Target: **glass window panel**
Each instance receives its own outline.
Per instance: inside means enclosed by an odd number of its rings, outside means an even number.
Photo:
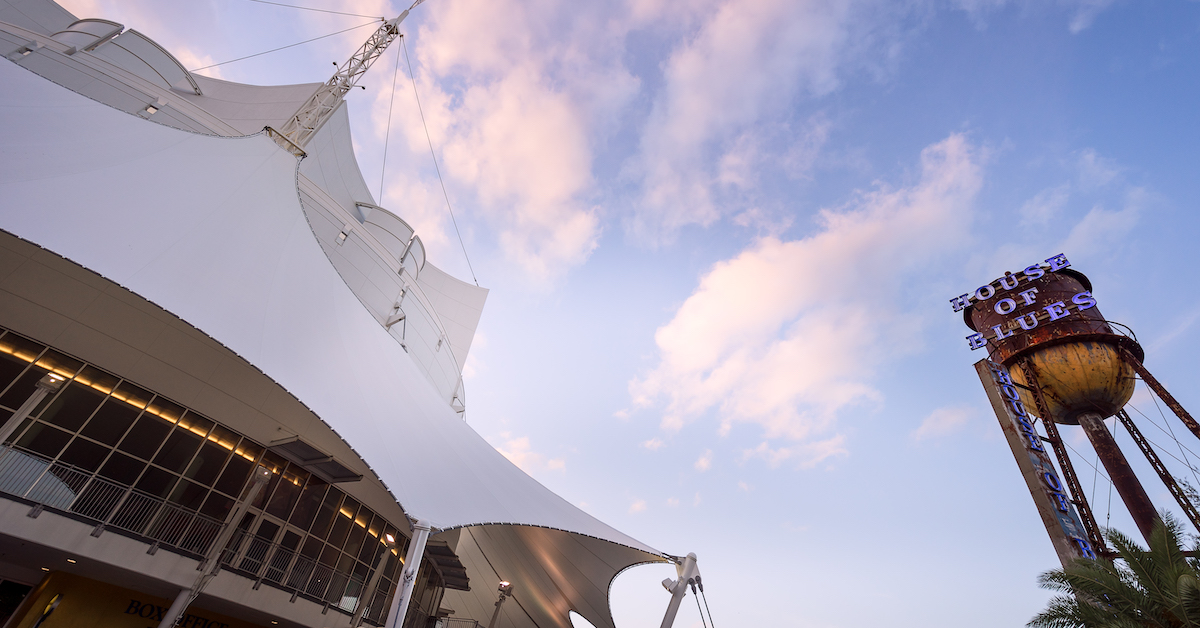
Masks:
[[[203,503],[209,491],[208,487],[186,480],[179,481],[170,495],[169,500],[191,510],[198,510]]]
[[[301,536],[292,530],[286,530],[280,544],[283,548],[290,550],[295,550],[299,543]]]
[[[358,525],[356,520],[352,525],[345,544],[343,546],[343,551],[352,557],[356,557],[363,545],[363,541],[366,535],[366,529]]]
[[[144,473],[142,477],[135,487],[154,496],[165,497],[169,494],[175,483],[177,476],[156,467],[150,466]]]
[[[339,557],[336,569],[344,573],[348,573],[352,572],[357,561],[351,556],[343,554]]]
[[[167,439],[152,462],[175,472],[181,472],[188,466],[201,443],[201,438],[187,430],[177,427]]]
[[[100,475],[117,482],[127,485],[131,485],[135,482],[147,463],[118,452],[113,452],[109,459],[100,470]]]
[[[21,436],[29,426],[33,423],[32,419],[27,418],[22,421],[20,426],[15,430],[7,442],[10,443],[16,443]]]
[[[97,471],[111,448],[77,437],[66,449],[60,457],[61,462],[79,467],[92,472]]]
[[[340,506],[342,493],[334,488],[328,491],[311,529],[311,534],[322,538],[326,537]]]
[[[158,416],[147,412],[142,414],[133,427],[123,439],[118,449],[148,461],[155,454],[171,429],[171,426]]]
[[[32,363],[41,353],[45,349],[44,345],[25,338],[11,332],[7,332],[0,340],[0,352],[12,356],[25,363]]]
[[[280,525],[268,519],[263,519],[255,533],[256,536],[269,542],[273,541],[280,528]]]
[[[215,485],[216,489],[230,496],[239,497],[249,477],[254,463],[238,455],[233,455]]]
[[[264,451],[262,447],[260,447],[247,439],[243,439],[237,446],[234,451],[235,454],[244,459],[251,462],[258,462]]]
[[[52,371],[68,379],[74,376],[84,364],[79,361],[64,355],[52,349],[43,353],[42,357],[37,360],[36,365],[47,371]]]
[[[267,486],[257,495],[252,506],[263,510],[265,505],[279,483],[287,464],[286,460],[270,451],[264,453],[260,462],[264,466],[269,470],[272,474]]]
[[[201,484],[211,485],[224,465],[229,455],[229,451],[212,442],[205,442],[183,475]]]
[[[112,394],[112,397],[138,410],[144,409],[149,405],[154,394],[127,381],[123,381]]]
[[[326,545],[322,551],[319,560],[320,563],[331,567],[335,567],[342,555],[340,551],[334,547]]]
[[[209,441],[217,444],[228,451],[234,451],[241,437],[235,432],[220,425],[215,425],[208,436]]]
[[[324,548],[324,544],[319,539],[310,536],[305,542],[301,551],[301,554],[306,557],[314,560],[318,558]]]
[[[216,492],[210,492],[204,504],[200,510],[201,513],[219,520],[224,521],[232,509],[235,502],[233,499]]]
[[[14,410],[21,406],[35,390],[36,383],[45,375],[45,371],[36,367],[28,370],[14,382],[4,394],[0,396],[0,404]]]
[[[0,353],[0,391],[4,390],[28,368],[29,363],[7,354]]]
[[[110,397],[92,417],[82,431],[83,435],[111,446],[115,445],[128,429],[138,415],[138,411],[132,407]]]
[[[345,508],[343,505],[343,509],[335,516],[333,525],[327,539],[330,544],[340,548],[344,543],[349,530],[353,526],[352,519],[345,514]]]
[[[147,408],[147,412],[160,418],[170,424],[176,423],[184,413],[184,408],[160,396],[154,399]]]
[[[321,504],[328,485],[322,480],[314,476],[310,476],[308,482],[303,491],[302,495],[289,520],[294,525],[301,529],[307,530],[311,524]]]
[[[78,384],[85,386],[105,395],[113,392],[117,385],[119,378],[100,370],[90,366],[84,366],[75,379]],[[52,356],[53,352],[47,352],[47,356],[38,361],[39,366],[43,365],[47,358]],[[60,372],[56,366],[55,373]]]
[[[79,429],[96,409],[104,399],[103,395],[88,387],[72,382],[59,392],[52,403],[39,415],[39,419],[59,426],[73,432]]]
[[[19,446],[52,458],[56,457],[71,437],[70,433],[58,429],[41,422],[34,422],[17,443]]]
[[[268,514],[287,520],[301,492],[302,487],[308,474],[289,466],[274,492],[266,510]]]
[[[189,410],[179,421],[178,426],[200,437],[206,437],[214,425],[214,422]]]

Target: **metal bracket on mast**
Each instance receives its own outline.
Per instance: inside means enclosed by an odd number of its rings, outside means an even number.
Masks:
[[[676,567],[678,579],[673,581],[668,578],[661,583],[672,595],[671,599],[660,628],[672,628],[681,602],[685,595],[689,584],[694,584],[699,574],[697,563],[697,557],[695,553],[689,553],[685,558],[676,561]]]
[[[310,97],[278,130],[279,134],[301,149],[332,115],[340,104],[345,94],[355,87],[360,78],[395,39],[400,36],[398,25],[408,16],[410,11],[425,0],[418,0],[394,19],[383,23],[347,61],[338,68],[337,72]]]

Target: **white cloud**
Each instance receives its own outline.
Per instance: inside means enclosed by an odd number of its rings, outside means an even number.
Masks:
[[[745,492],[749,492],[753,490],[753,487],[749,484],[743,481],[738,481],[738,490]]]
[[[711,449],[704,452],[696,461],[694,464],[695,469],[700,472],[704,472],[710,469],[711,467],[713,457],[713,453]]]
[[[666,500],[666,505],[673,508],[680,506],[680,500],[675,497],[671,497]]]
[[[712,201],[713,184],[746,185],[753,181],[749,165],[755,158],[756,146],[745,132],[766,117],[771,117],[798,93],[826,94],[838,85],[837,74],[852,43],[869,41],[867,35],[851,36],[852,27],[867,20],[851,20],[855,3],[848,0],[727,0],[713,7],[700,29],[675,49],[663,66],[665,86],[657,96],[643,135],[639,155],[629,167],[643,183],[640,209],[630,226],[636,234],[652,241],[670,238],[675,229],[690,224],[708,225],[720,217],[722,210]],[[718,146],[726,141],[731,145],[723,152]],[[812,158],[800,155],[799,162]]]
[[[698,507],[702,502],[701,494],[698,492],[696,492],[693,499],[692,503],[693,507]]]
[[[1092,189],[1102,187],[1117,179],[1121,171],[1118,165],[1112,160],[1101,156],[1093,149],[1088,148],[1078,152],[1075,165],[1080,185],[1083,189]]]
[[[655,437],[643,442],[642,445],[643,447],[652,451],[656,451],[665,445],[665,443],[662,439]]]
[[[1114,0],[1063,0],[1063,4],[1073,8],[1073,13],[1070,19],[1068,27],[1071,33],[1076,34],[1085,30],[1092,25],[1099,14],[1113,4]]]
[[[1078,34],[1092,25],[1098,15],[1113,4],[1115,0],[1059,0],[1058,5],[1066,9],[1070,14],[1068,21],[1068,28],[1071,33]],[[979,28],[986,28],[985,14],[1012,4],[1028,7],[1044,8],[1051,5],[1041,0],[1026,0],[1022,2],[1009,2],[1009,0],[956,0],[955,4],[968,13]]]
[[[743,450],[742,455],[742,461],[754,458],[762,459],[770,468],[778,468],[784,461],[794,458],[798,459],[798,468],[814,468],[818,464],[832,457],[849,455],[849,451],[845,446],[845,437],[840,434],[830,438],[813,442],[807,442],[800,445],[773,448],[765,441],[759,444],[756,448]]]
[[[967,424],[975,413],[974,408],[968,406],[941,407],[926,416],[920,425],[911,435],[914,440],[919,441],[946,436],[958,431]]]
[[[861,192],[847,206],[820,212],[818,232],[799,240],[762,239],[732,259],[715,264],[668,323],[655,333],[660,362],[651,372],[630,382],[631,396],[638,407],[662,406],[662,428],[673,431],[714,410],[726,434],[735,423],[758,424],[769,438],[783,437],[801,443],[832,442],[827,434],[840,410],[857,403],[881,399],[870,383],[873,369],[883,361],[905,353],[919,343],[920,316],[901,307],[907,280],[921,280],[935,261],[967,240],[972,202],[981,184],[980,165],[965,137],[954,135],[922,151],[920,180],[910,187]],[[826,449],[796,449],[801,467],[832,454]]]
[[[546,470],[565,471],[565,458],[559,458],[549,459],[540,453],[533,451],[528,437],[515,437],[509,432],[499,434],[504,444],[493,446],[504,456],[527,473],[531,474],[535,471]]]
[[[1124,207],[1119,210],[1110,210],[1098,205],[1094,206],[1072,229],[1064,241],[1057,249],[1078,257],[1099,254],[1104,251],[1112,249],[1120,243],[1136,225],[1141,213],[1150,200],[1150,195],[1146,190],[1134,187],[1126,191]]]
[[[632,502],[630,506],[628,511],[630,514],[634,514],[645,511],[647,509],[647,505],[646,501],[642,499],[639,499]]]
[[[1037,227],[1044,226],[1060,213],[1070,197],[1070,185],[1061,185],[1043,190],[1024,203],[1019,210],[1021,217],[1021,225],[1027,227]]]
[[[463,212],[476,211],[491,228],[503,253],[533,278],[553,279],[572,266],[582,263],[596,247],[601,228],[599,208],[592,203],[595,183],[592,171],[595,145],[602,140],[618,113],[638,90],[638,82],[621,66],[618,39],[612,39],[602,7],[585,7],[553,0],[477,2],[447,0],[423,5],[429,16],[417,35],[421,43],[414,61],[426,119],[456,206]],[[428,155],[428,148],[414,104],[403,116],[410,156]],[[425,213],[433,227],[445,229],[444,202],[439,196]],[[387,117],[383,95],[375,102],[379,131]]]

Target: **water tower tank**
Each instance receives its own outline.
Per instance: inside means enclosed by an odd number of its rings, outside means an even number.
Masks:
[[[1122,358],[1121,347],[1129,350],[1138,361],[1143,360],[1143,350],[1134,339],[1114,332],[1091,298],[1091,282],[1081,273],[1065,267],[1056,271],[1044,270],[1042,276],[1007,275],[992,286],[997,289],[993,297],[976,301],[963,311],[966,325],[987,337],[990,359],[1008,366],[1012,377],[1018,384],[1030,386],[1022,369],[1015,367],[1021,359],[1027,359],[1034,368],[1050,413],[1057,423],[1078,424],[1080,415],[1087,414],[1108,418],[1122,408],[1132,395],[1135,383],[1135,370]],[[1023,401],[1032,412],[1037,407],[1029,391],[1021,390]]]

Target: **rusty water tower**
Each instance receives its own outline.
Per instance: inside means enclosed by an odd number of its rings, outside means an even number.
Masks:
[[[1030,469],[1040,469],[1040,489],[1061,492],[1075,507],[1093,547],[1103,550],[1104,543],[1059,434],[1057,424],[1081,426],[1140,531],[1148,538],[1158,516],[1156,509],[1103,420],[1116,415],[1189,518],[1200,530],[1200,515],[1124,410],[1133,393],[1138,375],[1199,438],[1200,427],[1143,366],[1144,352],[1132,334],[1118,333],[1101,314],[1087,276],[1072,269],[1064,256],[1058,255],[1016,273],[1009,273],[974,292],[950,300],[956,311],[961,309],[966,325],[975,333],[967,337],[972,349],[986,348],[993,371],[1001,373],[995,398],[1007,401],[1008,418],[1029,437],[1024,449],[1037,449],[1038,440],[1049,444],[1062,471],[1065,487],[1047,489],[1045,484],[1059,482],[1046,453],[1042,464],[1035,461]],[[1029,416],[1041,418],[1045,436],[1038,434]],[[1019,451],[1011,438],[1019,465],[1024,465],[1022,455],[1038,452]],[[1003,427],[1007,421],[994,401]],[[1000,389],[1006,390],[1012,399],[1004,399]],[[1036,484],[1027,476],[1032,492]],[[1050,530],[1049,517],[1042,513]]]

